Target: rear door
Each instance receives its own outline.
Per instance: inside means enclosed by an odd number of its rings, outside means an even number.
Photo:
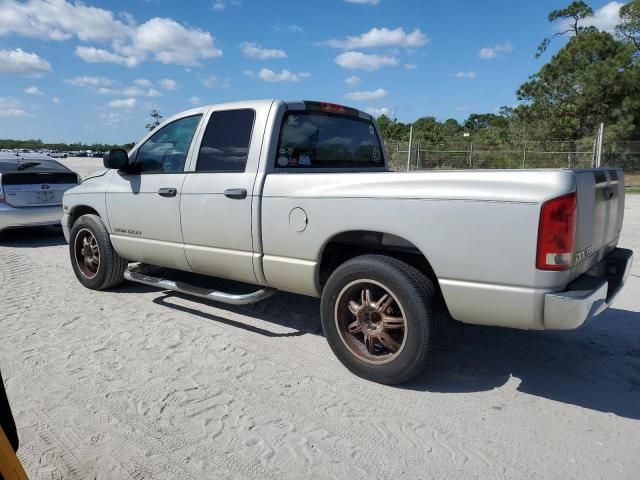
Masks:
[[[601,169],[575,170],[577,191],[577,226],[574,257],[574,265],[571,277],[575,277],[587,270],[614,249],[617,244],[622,226],[624,213],[624,178],[622,169]]]
[[[227,106],[223,109],[213,109],[203,132],[197,155],[183,186],[181,202],[182,226],[186,257],[192,270],[198,273],[250,283],[257,283],[253,265],[255,253],[252,237],[252,206],[253,192],[264,130],[269,109],[256,102],[256,108],[247,108],[239,104],[238,109]]]
[[[117,171],[113,176],[106,195],[107,210],[111,227],[111,241],[120,255],[131,260],[184,270],[189,269],[183,250],[183,241],[180,226],[180,199],[182,187],[185,177],[185,165],[192,149],[192,142],[202,118],[202,114],[193,114],[175,120],[161,127],[132,154],[131,167],[127,172]]]

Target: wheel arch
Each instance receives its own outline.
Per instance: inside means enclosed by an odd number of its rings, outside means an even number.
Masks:
[[[369,230],[347,230],[335,234],[325,242],[320,253],[316,281],[321,292],[331,273],[343,263],[358,256],[368,254],[377,254],[389,256],[402,261],[412,266],[424,274],[432,281],[440,296],[444,299],[436,273],[426,255],[412,242],[402,237],[384,232]]]
[[[80,217],[84,215],[91,214],[95,215],[101,218],[101,216],[97,210],[90,206],[80,204],[82,205],[77,205],[71,208],[69,215],[69,231]]]

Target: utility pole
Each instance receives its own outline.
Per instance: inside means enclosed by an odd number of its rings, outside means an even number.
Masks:
[[[413,125],[410,126],[409,144],[408,148],[407,165],[407,173],[410,169],[411,156],[412,144],[412,139]]]

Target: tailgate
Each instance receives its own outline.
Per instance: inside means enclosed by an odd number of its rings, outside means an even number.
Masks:
[[[622,169],[600,169],[575,170],[577,193],[577,226],[573,265],[570,276],[574,278],[583,273],[613,250],[617,244],[622,226],[624,213],[624,178]]]
[[[52,206],[61,205],[63,195],[65,191],[77,185],[78,181],[78,177],[75,173],[41,172],[17,172],[15,173],[4,173],[1,178],[2,186],[6,203],[15,207]]]

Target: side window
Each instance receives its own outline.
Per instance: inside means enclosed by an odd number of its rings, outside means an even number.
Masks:
[[[244,172],[247,160],[255,115],[254,110],[248,109],[221,111],[212,113],[201,144],[196,167],[196,172]]]
[[[139,173],[174,173],[183,171],[190,145],[196,129],[203,115],[195,115],[177,120],[163,127],[146,141],[138,150],[134,164],[134,170]]]

